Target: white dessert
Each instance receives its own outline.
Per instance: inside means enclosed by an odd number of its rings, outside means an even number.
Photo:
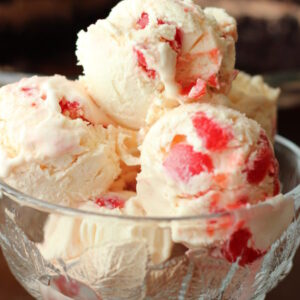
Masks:
[[[256,120],[266,132],[268,136],[271,140],[274,140],[277,126],[277,103],[280,93],[280,89],[276,88],[272,88],[264,82],[263,77],[258,75],[253,77],[243,72],[239,72],[237,78],[233,81],[232,88],[229,95],[230,101],[230,107],[241,112],[246,114],[247,117]]]
[[[80,31],[77,46],[77,57],[84,70],[83,81],[95,99],[115,121],[127,127],[138,129],[144,126],[148,111],[156,97],[160,98],[178,105],[183,102],[190,101],[198,101],[210,93],[223,93],[228,91],[235,73],[234,69],[235,57],[235,39],[224,34],[213,15],[206,15],[202,9],[192,1],[188,0],[181,1],[165,0],[161,1],[151,0],[126,0],[120,2],[112,11],[108,17],[90,26],[86,32]],[[231,30],[237,29],[233,22]]]
[[[105,192],[121,172],[119,158],[116,152],[115,141],[112,137],[110,125],[107,129],[102,125],[107,125],[110,121],[87,93],[79,82],[72,82],[61,76],[52,77],[34,77],[0,88],[0,176],[9,185],[27,194],[46,201],[70,205],[74,202],[82,201]]]

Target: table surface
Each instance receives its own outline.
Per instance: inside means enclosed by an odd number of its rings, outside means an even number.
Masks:
[[[295,300],[299,299],[298,291],[299,287],[300,269],[300,252],[299,250],[294,261],[294,266],[292,272],[267,296],[267,300],[280,300],[284,299]],[[19,300],[28,300],[33,298],[27,294],[23,288],[19,285],[10,272],[0,250],[0,286],[1,294],[0,299]],[[299,123],[300,110],[300,106],[289,110],[284,110],[280,111],[279,116],[279,134],[280,134],[292,140],[300,146],[300,131],[296,129],[300,127],[295,124]]]

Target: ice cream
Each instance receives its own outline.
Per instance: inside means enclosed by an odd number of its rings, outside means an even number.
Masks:
[[[204,9],[205,15],[209,18],[211,18],[212,22],[217,21],[218,28],[225,43],[225,51],[227,59],[224,59],[223,62],[222,69],[229,70],[224,73],[230,76],[227,80],[227,82],[231,82],[232,78],[233,80],[237,74],[237,71],[229,72],[231,70],[235,67],[235,59],[236,53],[235,44],[238,38],[237,24],[235,19],[227,13],[224,9],[212,7],[208,7]],[[228,89],[230,86],[228,84]],[[227,92],[227,90],[224,91]]]
[[[278,164],[274,156],[273,148],[264,131],[258,124],[238,112],[220,105],[202,104],[186,104],[168,112],[150,129],[141,147],[141,172],[138,176],[137,183],[137,193],[139,202],[149,216],[175,216],[179,217],[197,215],[206,215],[229,211],[259,203],[277,195],[280,191],[278,176]],[[245,229],[246,219],[233,218],[226,215],[222,218],[210,220],[204,220],[182,222],[174,221],[172,225],[172,236],[174,241],[183,243],[190,248],[197,248],[210,245],[214,245],[229,238],[236,230]],[[287,212],[288,217],[277,226],[284,229],[291,220],[292,209]],[[276,238],[283,230],[275,232]]]
[[[232,38],[235,42],[238,38],[237,27],[237,23],[235,19],[227,13],[224,9],[220,8],[212,7],[207,7],[204,9],[204,13],[208,16],[215,19],[224,38],[228,40],[228,45],[236,46],[235,45],[231,40]],[[231,51],[231,54],[235,54],[235,50],[232,49],[227,52]]]
[[[136,191],[136,178],[138,174],[140,171],[140,166],[128,166],[122,162],[121,162],[120,166],[121,170],[121,172],[119,176],[113,183],[110,187],[109,191],[116,191],[125,190],[132,191]]]
[[[120,165],[121,169],[121,172],[119,176],[114,182],[110,188],[110,190],[117,191],[128,190],[132,191],[136,191],[136,177],[140,170],[140,153],[138,147],[141,143],[140,139],[140,135],[135,131],[129,130],[124,128],[118,127],[116,130],[116,137],[117,153],[119,156],[121,161]]]
[[[271,140],[276,130],[276,103],[279,91],[266,85],[260,76],[254,77],[235,71],[235,44],[237,40],[237,22],[222,9],[212,8],[201,9],[193,0],[123,0],[113,9],[107,18],[78,33],[77,58],[85,73],[75,82],[61,76],[29,78],[0,89],[0,178],[13,187],[36,198],[73,208],[73,210],[59,208],[40,212],[37,207],[38,238],[30,231],[24,230],[28,244],[36,253],[47,271],[41,271],[34,281],[39,282],[41,294],[46,298],[85,298],[84,291],[99,299],[138,299],[201,298],[207,291],[210,284],[216,289],[223,288],[221,297],[226,298],[249,273],[248,282],[254,282],[255,269],[238,267],[256,263],[255,270],[259,270],[259,262],[292,221],[294,214],[293,199],[281,196],[277,162]],[[16,223],[20,232],[27,226]],[[30,215],[30,223],[34,218],[30,209],[25,212]],[[5,216],[15,215],[7,209]],[[232,280],[230,290],[224,291]]]
[[[278,166],[270,143],[265,133],[257,123],[247,118],[238,112],[218,105],[200,104],[188,104],[179,107],[165,114],[149,131],[141,147],[141,172],[138,177],[137,192],[146,211],[149,215],[161,215],[168,216],[211,213],[241,205],[247,203],[254,204],[267,198],[278,194],[279,190],[278,173]]]
[[[69,261],[77,258],[90,248],[102,248],[109,244],[112,248],[116,243],[120,246],[129,242],[137,242],[144,245],[150,256],[152,263],[157,264],[168,259],[171,253],[173,244],[171,237],[170,229],[166,228],[160,228],[157,223],[151,222],[136,222],[128,220],[122,220],[116,217],[133,213],[137,216],[143,216],[143,211],[139,210],[135,204],[134,206],[129,202],[134,200],[135,193],[127,191],[122,191],[118,192],[109,192],[97,197],[91,201],[86,202],[78,205],[78,209],[96,213],[115,215],[116,218],[108,218],[96,216],[94,218],[90,216],[80,218],[68,217],[69,216],[50,215],[46,223],[44,230],[44,242],[38,246],[43,256],[43,257],[49,260],[62,259]]]
[[[191,0],[178,1],[168,0],[159,1],[153,0],[124,0],[117,5],[106,19],[100,20],[95,24],[90,26],[86,32],[80,31],[77,46],[77,57],[84,70],[82,80],[97,102],[114,120],[124,126],[134,129],[139,129],[144,126],[147,115],[156,97],[161,99],[167,104],[178,105],[183,102],[200,101],[212,93],[226,93],[230,88],[234,76],[236,25],[233,21],[228,32],[216,20],[213,13],[205,14],[203,10]]]
[[[113,135],[114,130],[109,126],[110,120],[93,101],[79,82],[70,81],[60,75],[51,77],[34,77],[0,88],[0,176],[6,183],[27,194],[46,201],[70,205],[74,202],[82,201],[100,194],[106,191],[120,173],[120,163]]]
[[[52,294],[56,289],[67,294],[74,287],[80,287],[85,284],[104,299],[143,299],[145,291],[144,284],[151,266],[155,268],[170,258],[173,247],[170,228],[164,227],[158,222],[151,221],[123,219],[127,214],[143,217],[144,213],[135,203],[135,193],[127,191],[118,192],[108,192],[90,201],[79,204],[77,208],[82,211],[103,214],[103,217],[99,216],[81,215],[76,218],[72,216],[49,215],[44,227],[44,239],[42,243],[38,244],[38,248],[43,258],[52,263],[57,268],[64,268],[68,275],[67,281],[60,277],[54,279],[53,283],[62,281],[63,285],[59,284],[50,287],[40,286],[43,294]],[[70,285],[73,281],[75,285]],[[79,292],[78,288],[74,290]],[[84,300],[88,298],[83,296]]]
[[[192,250],[204,249],[208,256],[225,258],[228,262],[235,262],[240,259],[239,264],[242,266],[252,263],[256,260],[263,257],[268,251],[273,243],[278,239],[291,223],[294,217],[294,204],[293,199],[284,198],[282,194],[275,197],[267,199],[255,207],[249,205],[239,210],[232,209],[227,210],[228,214],[221,215],[205,219],[181,221],[174,221],[172,224],[172,237],[174,242],[182,243]]]
[[[277,88],[272,88],[266,84],[261,76],[256,76],[252,77],[244,72],[239,72],[237,78],[233,81],[232,88],[229,95],[230,101],[230,107],[241,112],[246,114],[247,117],[256,120],[261,125],[266,132],[269,138],[273,140],[276,133],[277,121],[277,101],[281,90]]]

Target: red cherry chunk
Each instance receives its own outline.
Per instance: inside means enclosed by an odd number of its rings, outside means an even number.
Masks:
[[[167,23],[161,19],[158,19],[157,22],[158,25],[163,25]]]
[[[144,12],[141,15],[141,16],[137,22],[138,27],[139,29],[143,29],[147,27],[149,23],[149,17],[148,13]]]
[[[32,90],[32,88],[28,87],[23,87],[22,86],[21,91],[26,93],[28,92],[31,92]]]
[[[192,121],[195,128],[199,137],[203,140],[207,149],[213,151],[220,151],[226,149],[228,144],[233,137],[233,135],[229,128],[222,127],[216,122],[201,112],[199,112],[193,117]]]
[[[180,93],[183,95],[188,97],[192,99],[198,99],[202,97],[206,94],[207,90],[207,85],[205,81],[199,78],[195,81],[187,83],[179,82],[180,86],[181,84],[181,89]]]
[[[183,33],[181,29],[177,27],[176,26],[176,31],[175,36],[173,40],[166,40],[166,42],[168,42],[170,46],[175,52],[179,53],[181,51],[182,45]],[[169,24],[169,23],[162,20],[163,19],[158,19],[157,21],[158,25],[160,25]]]
[[[169,42],[170,45],[173,50],[178,53],[181,51],[182,47],[182,34],[183,36],[181,29],[177,28],[176,27],[176,31],[175,35],[174,40],[170,41]]]
[[[208,85],[214,88],[218,89],[220,88],[220,84],[218,78],[216,74],[213,74],[213,76],[212,74],[208,80]]]
[[[246,228],[242,228],[233,233],[229,241],[225,244],[221,250],[221,252],[227,261],[233,263],[239,260],[239,265],[244,266],[250,264],[258,259],[263,256],[265,252],[249,247],[249,242],[252,237],[250,230]]]
[[[193,99],[197,99],[200,98],[205,95],[207,91],[207,87],[206,82],[201,79],[197,79],[196,83],[192,86],[188,94],[188,97]]]
[[[124,208],[125,204],[125,201],[117,196],[113,195],[105,195],[96,199],[95,202],[98,206],[113,210],[113,209],[120,208],[120,209]]]
[[[269,142],[267,136],[262,131],[257,145],[258,147],[256,155],[254,159],[248,159],[246,170],[247,175],[247,179],[250,184],[258,184],[263,181],[265,177],[269,174],[277,178],[278,174],[278,169],[277,162],[275,158]]]
[[[184,182],[189,182],[190,178],[203,172],[209,172],[209,173],[213,171],[213,162],[209,156],[200,152],[195,152],[192,146],[185,144],[176,144],[171,150],[164,162],[163,165],[171,177],[176,180],[180,180]]]
[[[140,50],[134,49],[134,51],[136,54],[139,67],[145,72],[146,72],[149,78],[151,79],[155,79],[157,74],[155,70],[149,69],[144,55]]]
[[[37,91],[38,90],[34,87],[28,87],[24,86],[26,87],[21,87],[21,88],[20,90],[28,96],[33,96]]]
[[[84,120],[85,120],[84,115],[84,113],[79,103],[75,101],[72,102],[67,100],[64,96],[60,101],[59,104],[60,105],[62,114],[72,119],[75,119],[80,118]]]

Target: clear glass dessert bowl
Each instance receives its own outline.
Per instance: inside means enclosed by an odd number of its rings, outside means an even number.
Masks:
[[[27,196],[0,182],[1,195],[0,208],[0,242],[5,257],[12,272],[16,278],[31,295],[38,299],[197,299],[261,299],[287,275],[292,267],[292,261],[300,242],[300,152],[299,147],[277,135],[275,149],[280,165],[280,176],[284,197],[279,206],[272,205],[272,199],[254,206],[236,209],[228,213],[178,218],[149,218],[106,215],[58,206]],[[163,245],[163,239],[158,239],[156,235],[138,234],[147,232],[148,228],[159,228],[163,230],[170,228],[207,228],[208,223],[210,232],[218,231],[225,236],[228,228],[245,221],[262,229],[260,240],[270,240],[270,244],[265,252],[251,249],[247,236],[240,237],[234,241],[245,245],[234,249],[233,235],[226,241],[197,249],[189,250],[182,244],[174,243],[166,260],[156,259],[155,255],[161,256],[160,251],[164,251],[168,245]],[[48,259],[50,252],[65,247],[69,240],[65,236],[73,225],[74,235],[79,230],[86,230],[95,235],[104,235],[103,231],[98,231],[94,224],[103,224],[113,232],[131,232],[124,235],[91,247],[89,242],[77,245],[75,240],[68,251],[68,260],[65,256]],[[54,220],[54,226],[59,226],[61,218],[65,218],[60,235],[53,235],[47,252],[43,246],[47,245],[45,227],[49,220]],[[292,210],[293,215],[289,222],[281,226],[280,235],[274,229]],[[75,227],[85,222],[85,226]]]

